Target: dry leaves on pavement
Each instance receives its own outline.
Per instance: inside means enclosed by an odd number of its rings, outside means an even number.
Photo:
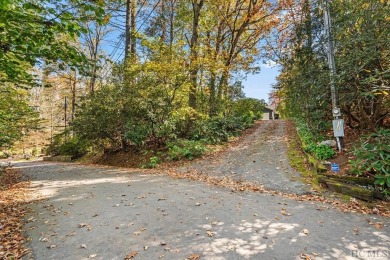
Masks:
[[[19,172],[12,169],[6,169],[4,173],[0,173],[0,259],[19,259],[24,255],[28,253],[28,250],[24,247],[25,238],[23,234],[23,218],[26,213],[26,211],[23,205],[27,203],[28,199],[27,195],[29,183],[23,180],[22,176]]]

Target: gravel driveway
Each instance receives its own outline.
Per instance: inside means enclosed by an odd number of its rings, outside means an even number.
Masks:
[[[310,187],[306,185],[302,182],[299,174],[290,166],[287,155],[287,150],[286,121],[282,120],[262,121],[260,125],[254,132],[247,136],[236,146],[225,152],[216,159],[198,160],[188,163],[178,169],[182,172],[194,170],[213,176],[221,177],[226,176],[230,177],[234,179],[239,179],[259,184],[268,189],[275,190],[288,193],[303,194],[311,192]]]

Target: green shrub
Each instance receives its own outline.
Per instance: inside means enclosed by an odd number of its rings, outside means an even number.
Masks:
[[[360,140],[359,146],[354,149],[353,153],[356,158],[355,160],[351,160],[350,163],[352,167],[352,172],[360,175],[365,174],[374,174],[376,179],[375,183],[384,187],[390,187],[390,129],[380,129],[377,133],[373,133],[369,135],[363,136]]]
[[[263,114],[263,110],[266,104],[265,104],[264,100],[260,100],[253,98],[244,98],[236,100],[233,103],[232,112],[235,117],[244,117],[249,116],[253,118],[251,119],[257,119],[261,118]]]
[[[221,116],[209,118],[205,120],[200,120],[196,122],[195,129],[192,135],[192,139],[197,140],[204,140],[208,143],[216,144],[219,143],[226,142],[230,136],[235,136],[240,134],[242,130],[253,125],[253,118],[249,115],[246,117],[225,117]]]
[[[192,160],[196,157],[199,157],[203,155],[203,154],[206,150],[206,148],[203,143],[199,141],[180,139],[176,140],[178,141],[172,142],[168,142],[167,146],[168,148],[168,158],[171,160],[179,160],[185,158]]]
[[[54,137],[53,141],[50,145],[47,150],[47,154],[54,155],[66,155],[71,156],[74,158],[78,158],[86,154],[88,150],[89,144],[87,141],[81,139],[76,136],[71,137],[69,136],[68,135],[66,139],[65,136],[65,132]]]
[[[159,164],[160,160],[158,156],[154,156],[149,159],[149,163],[148,163],[144,165],[142,165],[142,168],[154,168]]]
[[[39,154],[38,148],[36,147],[34,147],[31,152],[32,156],[38,156]]]
[[[303,149],[307,152],[313,155],[316,159],[321,160],[326,160],[332,158],[335,154],[335,152],[333,148],[325,145],[317,145],[317,142],[324,139],[321,137],[315,137],[312,132],[309,128],[306,123],[299,121],[296,122],[297,127],[297,131],[303,146]]]
[[[1,152],[0,153],[0,159],[6,159],[12,156],[12,153],[8,151],[3,151]]]
[[[149,136],[151,132],[151,131],[150,127],[146,124],[134,124],[130,123],[126,125],[126,127],[125,138],[130,141],[139,146],[140,145],[144,143]]]
[[[305,150],[306,151],[312,154],[316,159],[321,160],[326,160],[332,158],[335,154],[335,152],[333,148],[326,145],[317,145],[313,143],[312,143],[304,148]]]

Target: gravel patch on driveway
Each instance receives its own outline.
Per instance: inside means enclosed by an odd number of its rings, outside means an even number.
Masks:
[[[310,186],[304,184],[301,180],[299,173],[290,166],[287,151],[286,121],[282,120],[275,120],[271,121],[264,121],[254,132],[247,136],[236,146],[229,149],[215,159],[200,159],[189,163],[177,169],[182,172],[194,170],[213,176],[223,177],[226,176],[238,180],[250,181],[257,184],[261,184],[264,188],[289,193],[304,194],[310,192]]]

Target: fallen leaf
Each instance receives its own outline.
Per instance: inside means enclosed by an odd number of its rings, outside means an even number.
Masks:
[[[233,244],[228,244],[227,249],[230,250],[234,250],[235,249],[235,245]]]
[[[88,226],[88,224],[86,223],[81,223],[77,226],[80,228]]]
[[[87,248],[87,245],[86,244],[81,244],[80,248],[85,248],[83,249]]]
[[[305,229],[304,229],[299,233],[306,235],[307,235],[311,232],[309,230]]]
[[[293,214],[287,213],[286,209],[283,208],[281,211],[281,214],[286,216],[290,216]]]
[[[48,238],[41,237],[40,239],[39,237],[39,241],[44,242],[48,242]]]
[[[302,253],[300,256],[301,259],[309,260],[313,259],[309,256],[311,255],[309,255]]]
[[[206,232],[209,237],[212,237],[216,234],[212,232],[213,231],[207,230]]]
[[[52,249],[58,246],[54,244],[53,244],[49,246],[47,246],[47,248]]]
[[[374,227],[378,229],[382,229],[383,227],[383,223],[379,222],[378,222],[374,224]]]
[[[188,260],[199,260],[200,259],[200,255],[198,254],[191,254],[188,258]]]
[[[125,260],[129,260],[135,257],[138,253],[138,251],[133,251],[125,257]]]

